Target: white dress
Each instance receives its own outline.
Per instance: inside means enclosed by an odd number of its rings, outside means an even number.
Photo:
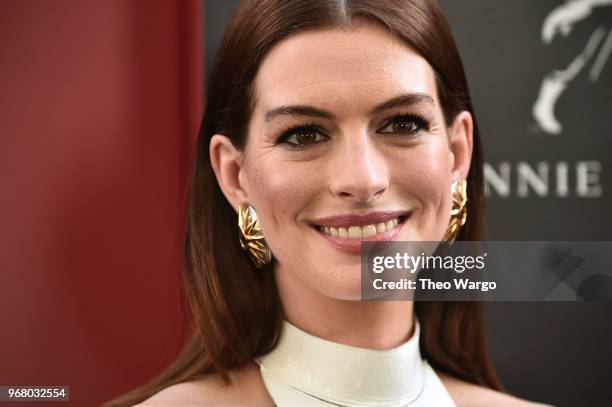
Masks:
[[[312,335],[298,328],[285,320],[278,345],[269,353],[254,360],[259,364],[263,380],[276,405],[280,407],[371,406],[399,407],[403,406],[420,407],[452,407],[456,406],[441,381],[427,361],[421,358],[419,347],[420,326],[415,317],[415,331],[410,339],[398,347],[387,350],[376,350],[355,347],[337,343]]]

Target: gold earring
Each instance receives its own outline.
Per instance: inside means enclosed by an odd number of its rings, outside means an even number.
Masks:
[[[445,235],[444,240],[452,244],[455,240],[460,230],[465,223],[467,218],[467,209],[466,205],[467,201],[467,182],[465,179],[460,181],[453,181],[452,186],[452,199],[451,220]]]
[[[238,222],[240,243],[242,248],[248,251],[253,262],[258,269],[271,261],[272,254],[265,241],[261,228],[261,224],[253,207],[249,205],[241,204],[238,208],[239,217]]]

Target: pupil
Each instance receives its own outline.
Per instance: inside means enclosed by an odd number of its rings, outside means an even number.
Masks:
[[[404,131],[414,131],[415,129],[415,124],[411,122],[401,122],[397,124],[397,130]]]
[[[314,137],[313,138],[313,133],[306,132],[302,132],[297,135],[298,142],[306,142],[306,144],[309,142],[313,141]]]

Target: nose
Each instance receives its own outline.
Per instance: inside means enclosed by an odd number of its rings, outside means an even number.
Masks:
[[[371,141],[368,132],[364,131],[357,135],[343,137],[342,142],[334,152],[334,156],[330,159],[332,170],[330,178],[330,190],[336,196],[358,203],[369,203],[381,195],[389,188],[389,177],[387,163],[384,156]]]

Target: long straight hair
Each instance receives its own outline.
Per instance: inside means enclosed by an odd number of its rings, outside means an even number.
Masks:
[[[274,261],[262,269],[254,269],[246,252],[239,245],[236,212],[222,194],[210,162],[209,141],[215,133],[226,135],[239,150],[244,148],[248,133],[247,125],[254,106],[254,80],[263,59],[276,43],[297,32],[337,27],[350,27],[353,19],[363,18],[385,27],[428,61],[435,73],[437,90],[447,126],[464,109],[474,116],[473,151],[467,182],[467,221],[456,240],[481,240],[484,206],[483,157],[480,137],[462,63],[448,24],[435,0],[243,0],[226,29],[215,59],[208,85],[205,113],[202,120],[190,184],[183,266],[184,288],[190,312],[190,325],[182,353],[163,373],[145,385],[108,403],[106,407],[129,406],[142,401],[168,386],[193,379],[203,374],[218,373],[227,384],[229,370],[246,365],[256,357],[268,353],[276,346],[281,330],[283,314],[273,273]],[[422,327],[420,343],[421,353],[435,369],[465,380],[498,390],[502,388],[492,366],[486,346],[483,311],[479,302],[416,302],[415,311]]]

